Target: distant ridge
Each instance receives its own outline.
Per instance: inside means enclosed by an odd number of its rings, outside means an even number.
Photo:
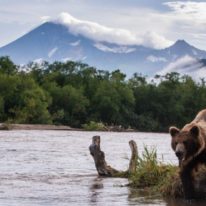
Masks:
[[[100,69],[110,70],[119,69],[128,75],[130,75],[136,72],[148,75],[152,75],[181,58],[188,56],[195,59],[202,59],[206,58],[206,51],[198,49],[188,43],[184,40],[178,40],[170,47],[163,49],[155,49],[149,48],[139,45],[132,45],[128,46],[105,42],[98,42],[80,35],[75,35],[69,32],[68,28],[62,24],[59,24],[51,22],[47,22],[34,29],[16,40],[7,45],[0,48],[0,56],[4,56],[6,55],[10,56],[13,61],[18,64],[25,64],[31,61],[37,61],[43,60],[51,62],[58,61],[66,61],[70,60],[75,61],[80,61],[87,63]]]

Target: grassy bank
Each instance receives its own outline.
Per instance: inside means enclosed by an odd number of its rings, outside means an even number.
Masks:
[[[133,132],[138,131],[129,127],[127,128],[122,127],[124,126],[118,125],[107,125],[101,122],[90,121],[89,123],[85,124],[82,125],[82,128],[87,131],[107,131],[122,132]]]
[[[157,160],[157,154],[155,148],[150,151],[145,147],[143,154],[137,158],[137,168],[135,173],[129,177],[131,187],[138,188],[145,191],[149,195],[157,195],[165,197],[171,197],[176,198],[183,197],[183,191],[181,181],[179,177],[179,167],[168,164],[164,164]],[[194,172],[194,181],[196,193],[198,198],[205,198],[206,190],[206,168],[202,165],[198,170]]]

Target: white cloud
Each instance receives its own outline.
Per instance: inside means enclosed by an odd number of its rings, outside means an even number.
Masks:
[[[174,42],[168,40],[162,36],[159,35],[155,32],[147,32],[143,35],[142,40],[142,45],[149,46],[147,47],[152,47],[158,49],[166,48],[167,47],[171,46]]]
[[[172,2],[167,2],[163,4],[167,6],[171,9],[171,13],[169,14],[173,15],[174,21],[175,19],[181,21],[182,21],[185,23],[184,28],[186,29],[193,25],[193,27],[202,25],[206,25],[206,2],[185,1],[184,1],[176,1]],[[206,28],[203,28],[199,27],[200,30]]]
[[[70,43],[70,45],[75,47],[80,45],[81,40],[80,40]]]
[[[165,75],[165,74],[173,72],[177,72],[183,75],[188,75],[192,77],[195,80],[199,81],[201,77],[202,78],[205,78],[206,76],[206,66],[202,65],[204,64],[200,62],[200,60],[194,58],[187,55],[183,57],[182,57],[171,63],[162,70],[156,73],[160,75]]]
[[[163,57],[160,57],[151,55],[147,57],[147,60],[154,63],[159,62],[167,62],[167,59]]]
[[[71,57],[73,56],[69,57],[67,57],[60,60],[65,63],[65,62],[70,61],[83,61],[87,59],[87,56]]]
[[[167,43],[169,39],[175,41],[178,39],[184,39],[199,48],[204,49],[206,48],[205,34],[206,32],[206,12],[205,7],[206,1],[200,0],[196,1],[172,0],[152,1],[148,1],[141,0],[137,1],[131,0],[127,1],[123,0],[117,2],[113,0],[99,1],[91,0],[87,1],[83,0],[62,0],[58,1],[54,0],[38,0],[28,1],[24,0],[18,1],[13,0],[7,1],[0,1],[1,2],[0,15],[0,31],[1,35],[0,42],[0,46],[4,45],[21,36],[39,25],[43,22],[48,21],[48,17],[56,18],[57,15],[64,10],[68,11],[73,15],[81,19],[98,22],[103,25],[107,25],[111,28],[123,28],[130,31],[134,36],[139,38],[138,44],[144,42],[144,45],[160,48],[164,47],[165,43],[155,39],[155,45],[152,43],[144,41],[144,34],[155,32],[165,37]],[[128,40],[124,38],[123,40],[127,43]],[[162,6],[162,2],[167,2]]]
[[[68,61],[74,61],[73,57],[67,57],[60,60],[65,63]]]
[[[33,63],[31,64],[36,64],[41,65],[45,62],[44,61],[42,58],[40,58],[33,60]]]
[[[47,22],[51,20],[51,17],[49,16],[42,16],[40,19],[42,20],[42,24],[43,23]]]
[[[202,2],[188,1],[174,1],[170,2],[165,2],[164,5],[166,5],[170,7],[171,9],[177,13],[188,14],[198,17],[200,19],[204,19],[205,15],[206,7],[206,2]],[[203,16],[199,16],[199,14],[203,14]]]
[[[82,61],[86,60],[87,58],[87,56],[83,56],[81,60]]]
[[[95,47],[100,50],[105,52],[120,53],[130,53],[135,51],[137,49],[130,47],[125,46],[113,47],[109,47],[101,43],[98,43],[94,44]]]
[[[48,57],[50,58],[55,54],[58,49],[56,46],[55,48],[53,48],[50,52],[49,50]]]
[[[130,30],[108,27],[107,27],[91,21],[80,20],[76,18],[75,18],[69,14],[64,12],[65,13],[61,13],[59,17],[56,21],[57,23],[61,23],[67,26],[68,26],[69,31],[76,35],[80,34],[99,42],[104,41],[111,43],[114,43],[122,45],[143,45],[149,47],[156,48],[161,49],[159,48],[164,48],[171,45],[173,42],[170,41],[165,38],[154,32],[147,32],[140,34],[136,34],[129,31]]]

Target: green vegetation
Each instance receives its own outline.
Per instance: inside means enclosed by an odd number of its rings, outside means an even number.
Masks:
[[[179,174],[179,167],[172,165],[168,164],[164,164],[157,160],[157,154],[155,149],[150,151],[145,147],[141,158],[139,155],[137,158],[137,164],[136,173],[129,175],[130,185],[131,187],[141,189],[139,190],[145,194],[158,196],[178,198],[183,197],[183,190],[182,185]],[[198,170],[197,169],[193,171],[194,184],[195,188],[196,196],[199,199],[205,198],[206,176],[206,169],[205,165],[199,165]]]
[[[183,194],[176,190],[179,188],[175,185],[180,185],[180,182],[178,174],[178,167],[170,165],[166,165],[162,163],[157,160],[157,154],[155,148],[150,151],[145,147],[143,153],[142,152],[142,157],[138,156],[137,161],[137,166],[136,173],[131,175],[130,178],[130,186],[143,189],[150,194],[161,194],[164,196],[172,195],[173,196],[177,196],[177,192],[179,195]]]
[[[156,76],[155,78],[159,83],[155,83],[156,81],[147,82],[145,77],[136,73],[130,79],[126,79],[126,76],[118,70],[111,72],[99,70],[82,63],[69,61],[65,63],[57,62],[50,64],[46,62],[41,64],[29,63],[23,69],[16,65],[7,57],[0,57],[0,122],[19,123],[69,125],[73,127],[80,127],[84,126],[93,129],[101,127],[101,125],[94,125],[100,121],[104,125],[122,126],[120,128],[133,128],[142,131],[168,131],[168,127],[174,124],[179,127],[190,121],[198,111],[206,107],[206,85],[203,79],[198,83],[194,82],[189,76],[181,76],[176,73],[171,73],[164,76]]]
[[[92,121],[91,121],[87,124],[83,124],[83,129],[87,130],[88,131],[106,131],[107,130],[106,126],[102,123],[101,122],[99,123]]]

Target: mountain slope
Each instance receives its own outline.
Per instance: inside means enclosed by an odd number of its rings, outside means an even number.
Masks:
[[[130,75],[135,72],[152,75],[162,68],[174,61],[187,55],[196,58],[206,58],[206,52],[193,47],[183,40],[179,40],[172,46],[162,50],[158,50],[135,45],[129,46],[113,44],[106,42],[98,42],[80,35],[72,34],[65,25],[48,22],[41,25],[15,41],[1,48],[0,49],[0,56],[5,55],[10,56],[15,63],[22,64],[41,59],[51,62],[58,60],[59,61],[65,61],[69,60],[78,61],[82,61],[96,67],[109,70],[120,69],[127,74]]]

